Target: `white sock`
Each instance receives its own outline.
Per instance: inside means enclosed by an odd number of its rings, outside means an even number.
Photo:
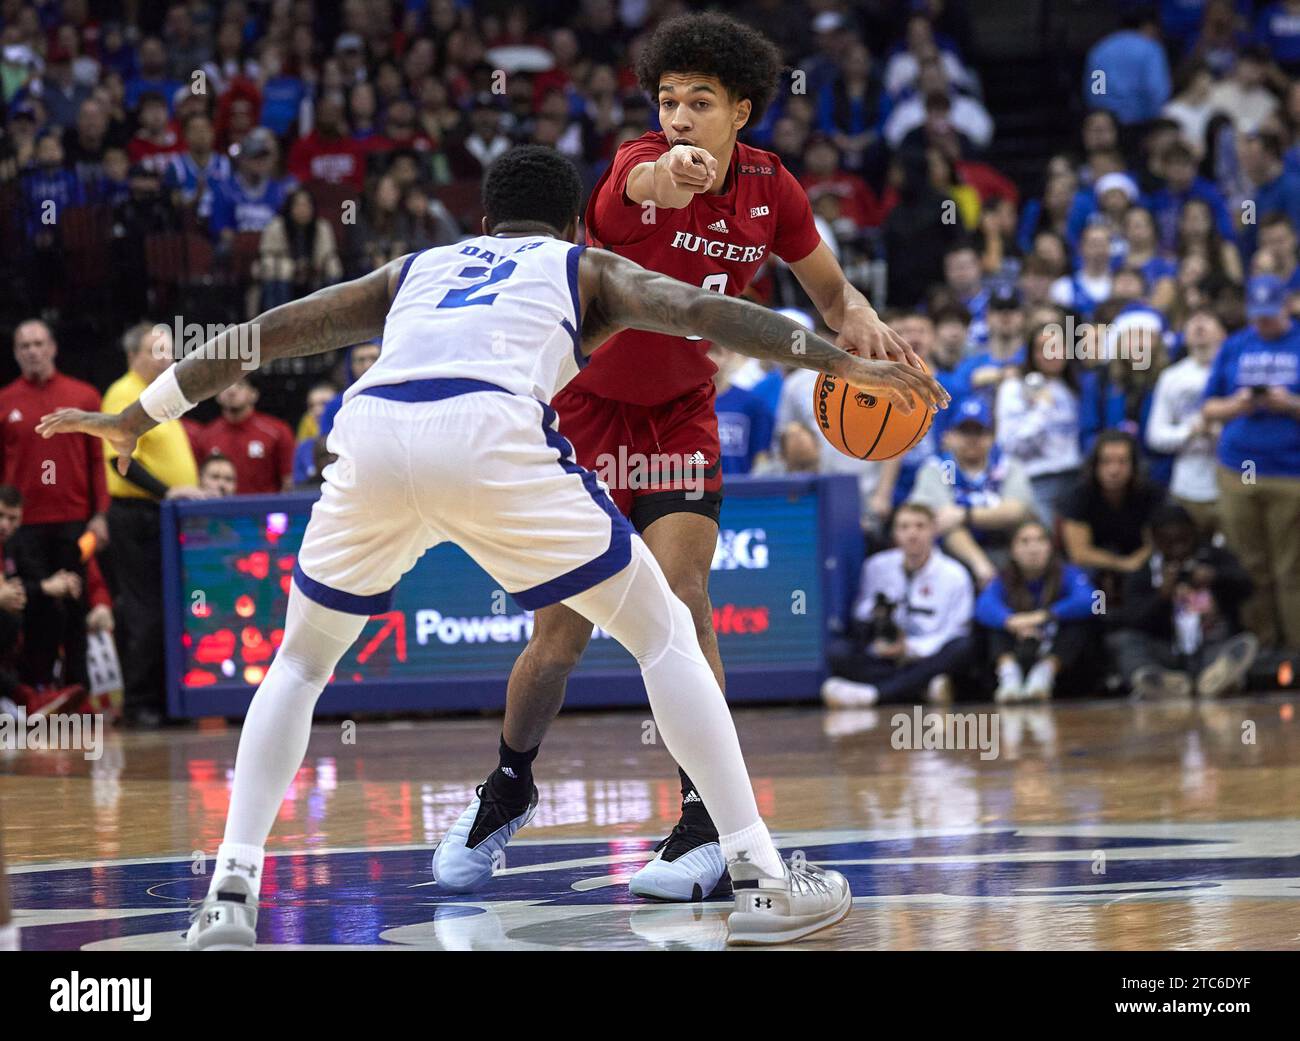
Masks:
[[[11,922],[0,926],[0,951],[11,952],[20,950],[19,930],[15,922]]]
[[[783,862],[772,841],[765,823],[761,819],[743,830],[732,834],[720,834],[720,847],[725,860],[729,863],[738,857],[756,864],[762,869],[767,877],[780,878],[784,876],[784,867]]]
[[[823,699],[835,707],[869,707],[879,703],[879,691],[874,685],[857,682],[842,678],[832,677],[824,682],[822,688]]]
[[[632,539],[633,560],[623,572],[564,602],[615,637],[639,662],[653,714],[666,747],[694,783],[721,835],[737,835],[756,828],[749,851],[750,859],[765,865],[780,859],[761,821],[732,719],[718,683],[700,649],[689,609],[672,593],[658,563],[639,537]]]
[[[1026,682],[1029,687],[1036,690],[1050,690],[1053,685],[1056,672],[1055,664],[1051,660],[1045,659],[1037,662],[1031,669]]]
[[[262,847],[224,841],[219,847],[209,892],[214,894],[225,879],[233,876],[240,878],[249,883],[254,893],[259,893],[263,870],[264,851]]]
[[[230,806],[222,847],[250,851],[240,858],[246,863],[257,862],[258,878],[251,879],[255,893],[260,885],[261,854],[287,790],[306,753],[314,705],[339,660],[364,628],[367,618],[326,608],[305,597],[296,586],[291,586],[283,641],[250,705],[240,737]]]

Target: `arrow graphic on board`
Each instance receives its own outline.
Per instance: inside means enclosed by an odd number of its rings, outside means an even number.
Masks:
[[[372,620],[382,620],[384,624],[380,628],[368,641],[357,656],[357,664],[364,664],[390,634],[393,634],[396,658],[401,662],[405,662],[407,657],[406,642],[405,617],[401,611],[391,611],[372,616]]]

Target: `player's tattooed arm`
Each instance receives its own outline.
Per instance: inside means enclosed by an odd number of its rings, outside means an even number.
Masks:
[[[315,355],[373,339],[380,336],[404,258],[400,258],[360,278],[324,288],[305,297],[268,310],[251,321],[225,331],[177,364],[178,383],[188,401],[199,403],[247,375],[247,344],[256,344],[258,367],[278,358]]]
[[[580,288],[586,308],[583,319],[584,350],[589,353],[620,329],[632,328],[675,335],[696,335],[734,351],[774,363],[812,369],[841,377],[856,386],[893,401],[904,413],[911,410],[913,393],[927,406],[946,407],[949,396],[933,378],[900,362],[867,359],[851,355],[781,314],[751,302],[707,291],[647,269],[605,250],[586,249],[580,270]],[[663,364],[663,359],[648,359],[649,364]]]
[[[178,362],[175,368],[177,381],[186,400],[196,404],[211,397],[249,372],[249,344],[253,345],[257,369],[277,358],[313,355],[374,339],[382,334],[388,309],[396,290],[407,257],[401,257],[365,276],[320,290],[304,298],[273,308],[252,320],[227,329]],[[157,424],[137,401],[115,415],[64,408],[42,418],[36,429],[46,438],[58,433],[85,433],[104,438],[117,458],[119,471],[125,473],[138,438]]]

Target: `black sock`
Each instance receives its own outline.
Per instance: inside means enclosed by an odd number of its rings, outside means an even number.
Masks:
[[[716,834],[716,827],[712,821],[693,783],[679,766],[679,774],[681,781],[682,802],[681,807],[681,819],[682,823]]]
[[[539,745],[525,752],[518,752],[509,746],[502,735],[499,745],[499,765],[495,773],[493,787],[508,798],[526,800],[530,795],[533,782],[532,773],[532,763],[539,752]]]

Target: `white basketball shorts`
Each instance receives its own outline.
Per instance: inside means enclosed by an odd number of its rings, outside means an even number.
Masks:
[[[462,379],[428,379],[371,388],[349,400],[339,413],[326,445],[339,458],[325,468],[321,497],[313,507],[293,576],[300,590],[311,599],[336,610],[369,615],[387,611],[394,586],[428,549],[444,541],[456,543],[526,609],[536,609],[580,593],[622,570],[629,563],[634,532],[594,474],[576,464],[571,444],[557,431],[555,411],[533,398],[512,394],[485,382]]]

